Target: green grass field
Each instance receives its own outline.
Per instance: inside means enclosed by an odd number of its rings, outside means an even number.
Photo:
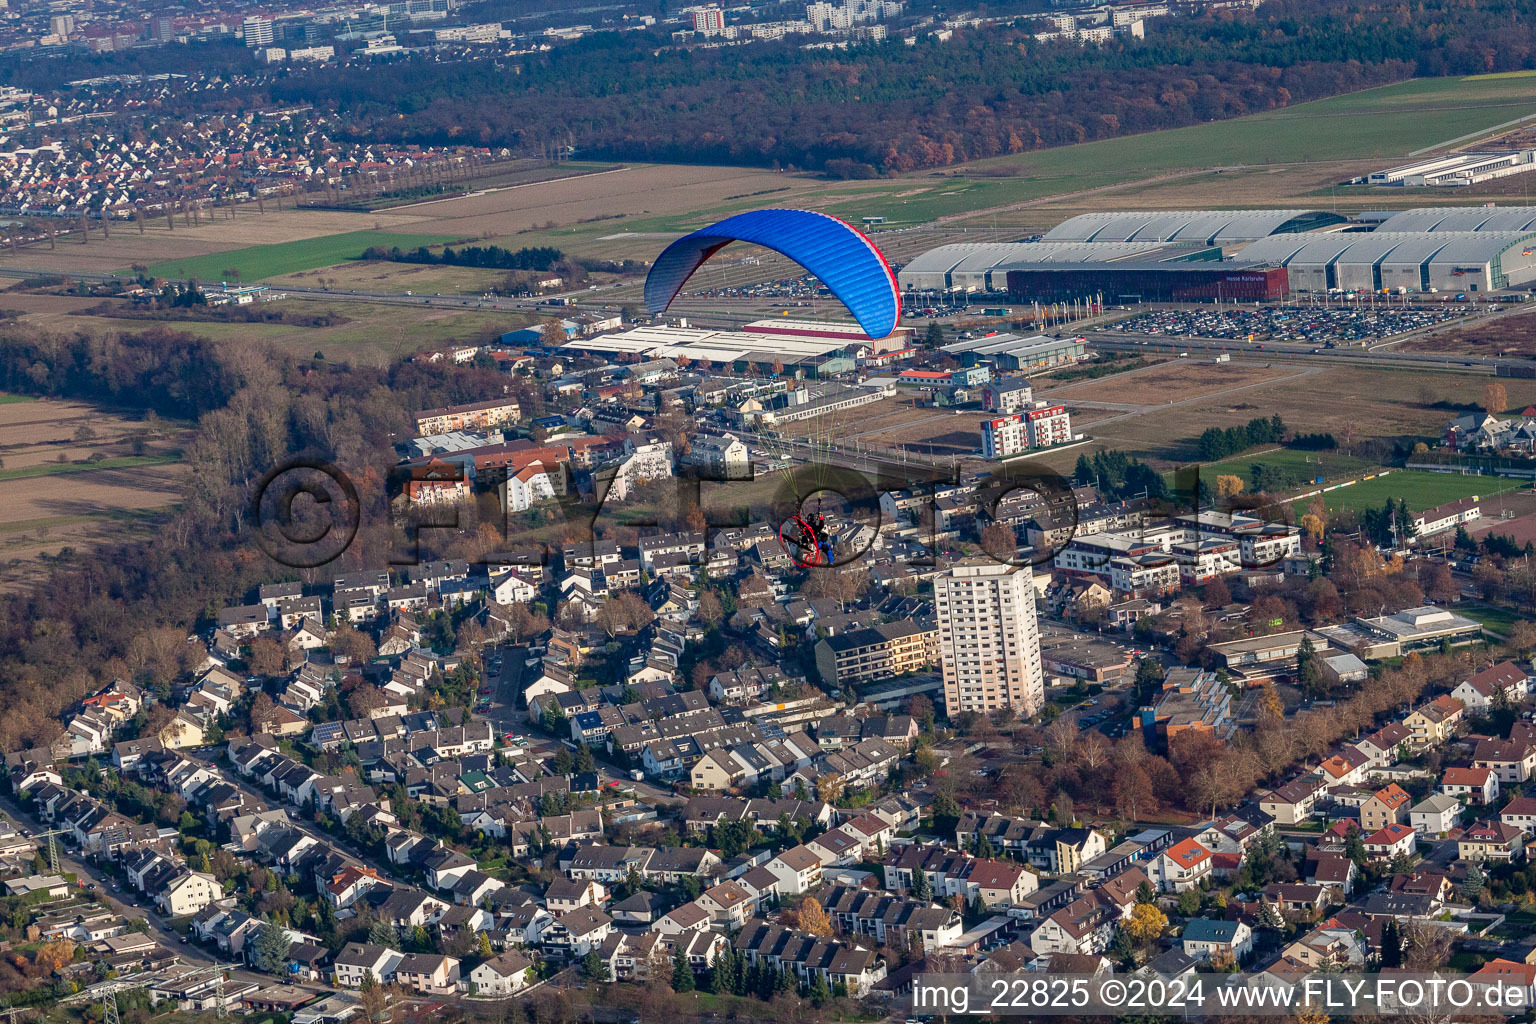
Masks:
[[[349,322],[322,328],[286,324],[167,321],[164,326],[215,341],[238,343],[263,341],[303,359],[319,351],[328,359],[381,367],[430,345],[469,340],[519,329],[536,321],[534,316],[525,312],[407,306],[365,302],[334,302],[289,299],[276,302],[273,308],[305,313],[334,312],[346,316]],[[71,317],[73,328],[102,333],[142,330],[147,325],[142,321],[99,316]]]
[[[1470,601],[1453,606],[1454,612],[1467,618],[1480,622],[1488,629],[1505,636],[1515,622],[1522,619],[1514,610],[1493,606],[1482,602]]]
[[[1407,470],[1397,470],[1385,476],[1381,476],[1323,495],[1327,510],[1380,508],[1388,498],[1405,499],[1412,510],[1418,511],[1470,496],[1483,497],[1520,489],[1523,485],[1518,481],[1500,477],[1444,474]]]
[[[35,401],[35,399],[29,396],[4,393],[0,393],[0,405],[7,404],[14,404]]]
[[[1236,475],[1248,481],[1250,465],[1258,463],[1281,467],[1309,480],[1321,475],[1326,482],[1336,482],[1367,471],[1378,465],[1371,460],[1334,452],[1314,452],[1283,448],[1269,450],[1256,449],[1253,453],[1233,457],[1219,462],[1200,465],[1201,475],[1213,481],[1218,474]]]
[[[1396,156],[1495,126],[1530,113],[1536,98],[1536,77],[1514,77],[1418,79],[1233,119],[989,160],[978,166],[1019,166],[1043,175],[1072,173],[1075,168],[1122,167],[1147,173],[1197,167],[1307,162]]]
[[[330,266],[359,258],[369,246],[398,247],[405,249],[454,241],[450,236],[402,234],[370,230],[363,230],[279,244],[251,247],[152,265],[147,269],[150,275],[175,280],[224,281],[230,269],[239,271],[239,280],[247,283],[281,275]]]
[[[812,204],[846,217],[884,216],[889,226],[919,224],[943,217],[1160,175],[1207,168],[1397,157],[1530,114],[1536,101],[1536,76],[1512,75],[1416,80],[1222,121],[983,160],[967,166],[993,172],[1012,172],[1012,177],[954,176],[927,183],[915,176],[895,181],[853,182],[831,186]],[[624,224],[635,231],[698,226],[689,218],[671,218],[671,223]]]
[[[885,227],[899,227],[1166,174],[1186,173],[1211,168],[1397,157],[1509,121],[1536,110],[1536,76],[1514,75],[1414,80],[1228,120],[977,161],[953,176],[924,173],[893,179],[829,183],[823,190],[805,194],[796,202],[858,222],[861,217],[886,217]],[[765,197],[746,197],[687,214],[570,226],[547,234],[549,240],[581,241],[618,231],[667,232],[692,230],[725,215],[765,204]],[[1212,189],[1220,191],[1224,178],[1212,172]]]

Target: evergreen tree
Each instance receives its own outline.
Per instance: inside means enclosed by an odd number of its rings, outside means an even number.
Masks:
[[[581,973],[584,979],[593,982],[605,982],[609,980],[608,965],[602,958],[596,947],[590,949],[583,959],[581,967]]]
[[[1486,875],[1475,862],[1468,867],[1465,878],[1460,887],[1461,894],[1471,903],[1475,905],[1482,894],[1486,884]]]
[[[1304,636],[1298,649],[1297,660],[1297,677],[1301,690],[1310,697],[1318,697],[1327,693],[1327,681],[1323,675],[1315,649],[1309,637]]]
[[[1395,918],[1388,917],[1382,931],[1380,965],[1384,969],[1401,967],[1403,958],[1401,929]]]
[[[253,945],[252,964],[256,969],[271,974],[280,974],[286,967],[292,942],[285,930],[268,919],[257,935]]]
[[[691,964],[682,947],[678,945],[673,958],[673,966],[672,987],[675,992],[682,993],[695,991],[696,985],[693,970]]]
[[[824,1004],[832,997],[824,977],[819,971],[812,974],[812,979],[807,991],[807,996],[816,1007]]]
[[[728,954],[722,953],[711,962],[705,974],[704,991],[717,994],[728,994],[732,992],[731,979],[731,971]]]
[[[1368,856],[1362,836],[1358,827],[1352,824],[1347,831],[1344,853],[1355,863],[1357,868],[1363,868]]]
[[[398,948],[400,944],[399,936],[395,928],[387,922],[381,920],[374,923],[368,932],[367,941],[371,944],[394,948]]]
[[[914,897],[921,900],[931,900],[932,892],[931,885],[925,871],[919,867],[914,869],[912,877],[912,889]]]
[[[945,792],[941,791],[936,794],[931,806],[931,811],[935,830],[942,833],[953,832],[956,824],[961,816],[961,809],[953,796]]]
[[[1149,881],[1144,881],[1138,885],[1135,894],[1135,899],[1138,904],[1147,904],[1155,902],[1156,898],[1156,893]]]
[[[766,1001],[772,998],[777,980],[775,973],[761,960],[752,965],[752,991],[760,998]]]
[[[1108,955],[1126,971],[1133,971],[1136,967],[1136,954],[1133,941],[1124,929],[1117,929],[1115,936],[1108,949]]]

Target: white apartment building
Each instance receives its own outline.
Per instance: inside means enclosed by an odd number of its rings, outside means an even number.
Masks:
[[[251,48],[262,48],[270,46],[274,40],[273,23],[271,19],[255,16],[249,16],[243,20],[243,34],[245,45]]]
[[[1286,556],[1300,552],[1300,531],[1286,524],[1266,522],[1250,516],[1206,511],[1158,523],[1075,536],[1054,558],[1057,570],[1095,575],[1110,584],[1118,593],[1142,595],[1152,592],[1167,592],[1181,585],[1200,585],[1220,576],[1279,564]]]
[[[981,440],[982,454],[988,458],[1004,458],[1031,449],[1049,447],[1070,442],[1072,438],[1070,416],[1062,405],[1051,406],[1039,401],[1032,407],[981,422]]]
[[[1030,448],[1042,448],[1067,443],[1072,440],[1070,416],[1062,405],[1046,406],[1042,403],[1038,403],[1036,408],[1024,412],[1023,416],[1027,432],[1027,442]]]
[[[1018,453],[1027,449],[1027,430],[1021,413],[1013,413],[980,422],[980,427],[982,456],[992,459],[1004,458]]]
[[[706,479],[719,480],[739,480],[752,478],[749,450],[745,444],[734,436],[697,435],[690,440],[689,450],[682,458],[683,465],[697,467],[703,471]]]
[[[1027,567],[1003,565],[987,559],[963,560],[935,580],[935,598],[939,622],[941,661],[947,712],[951,715],[961,710],[988,711],[1012,708],[1022,715],[1033,715],[1044,702],[1044,682],[1031,572]]]
[[[692,10],[692,25],[694,31],[707,35],[717,35],[723,32],[725,25],[725,19],[723,9],[716,7],[705,7]]]
[[[628,459],[628,466],[633,479],[638,482],[671,478],[673,463],[672,444],[668,441],[656,438],[640,439],[630,436],[624,442],[623,449]]]

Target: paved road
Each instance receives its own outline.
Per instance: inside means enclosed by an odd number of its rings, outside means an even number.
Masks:
[[[292,806],[266,792],[253,782],[221,762],[223,747],[204,747],[196,749],[197,759],[217,773],[222,780],[267,803],[288,811],[291,826],[318,842],[329,844],[370,866],[376,868],[384,879],[404,885],[415,884],[390,870],[391,866],[387,861],[359,849],[346,839],[320,829],[302,817],[300,812]],[[183,749],[182,754],[191,758],[193,753]]]
[[[513,646],[498,647],[497,656],[501,658],[501,671],[489,677],[494,693],[492,706],[481,714],[493,722],[498,738],[508,734],[525,739],[532,744],[549,744],[559,742],[534,730],[528,721],[526,710],[520,703],[520,695],[514,688],[519,675],[511,661],[521,655],[521,648]],[[598,763],[599,780],[604,783],[616,781],[634,793],[637,799],[653,804],[680,805],[686,801],[670,789],[645,780],[635,780],[604,757],[599,747],[592,750]]]
[[[95,894],[108,906],[126,919],[140,918],[146,921],[154,937],[190,962],[213,964],[213,958],[193,944],[181,945],[181,934],[173,929],[147,898],[138,896],[129,891],[113,892],[118,880],[93,862],[67,853],[62,843],[62,837],[56,837],[60,840],[59,859],[61,870],[75,874],[83,883],[96,885]],[[17,821],[23,823],[30,829],[46,831],[50,828],[28,813],[8,794],[0,794],[0,806]],[[46,857],[46,845],[42,850]]]

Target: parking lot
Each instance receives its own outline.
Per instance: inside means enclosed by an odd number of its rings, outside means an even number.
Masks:
[[[1140,335],[1306,343],[1326,346],[1375,341],[1466,317],[1475,311],[1470,305],[1445,304],[1433,306],[1390,306],[1338,307],[1293,306],[1252,309],[1225,309],[1213,308],[1153,310],[1105,327],[1101,331]]]
[[[799,277],[766,281],[748,285],[723,285],[690,289],[690,295],[716,298],[762,298],[787,299],[807,301],[818,298],[830,298],[831,292],[810,274]],[[697,286],[705,285],[706,279],[701,275],[701,279],[693,283]]]

